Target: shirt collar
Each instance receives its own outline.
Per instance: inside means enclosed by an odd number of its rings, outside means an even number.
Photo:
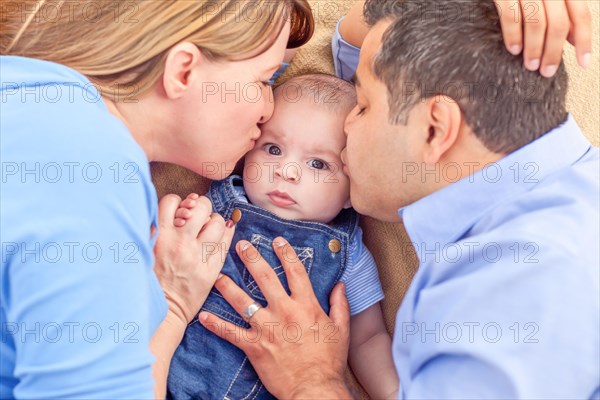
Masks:
[[[569,115],[566,122],[536,140],[477,172],[398,210],[400,216],[413,243],[432,245],[438,243],[443,246],[459,239],[484,215],[500,203],[519,194],[530,190],[555,171],[573,164],[589,150],[591,145],[581,131],[574,119]]]

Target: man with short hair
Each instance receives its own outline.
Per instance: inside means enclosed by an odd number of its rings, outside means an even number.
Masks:
[[[505,51],[499,19],[492,2],[456,0],[415,2],[367,1],[365,17],[372,27],[364,41],[355,78],[359,104],[346,120],[347,147],[341,156],[351,181],[352,204],[358,212],[389,222],[403,222],[419,256],[419,268],[397,314],[393,350],[403,398],[599,398],[600,390],[599,219],[599,151],[591,146],[565,108],[567,77],[562,62],[550,79],[525,69],[520,58]],[[241,341],[216,318],[202,313],[199,320],[216,333],[242,348],[271,392],[285,398],[337,398],[350,396],[343,380],[347,350],[347,308],[341,287],[332,294],[330,318],[317,310],[303,312],[313,300],[306,273],[283,238],[277,252],[287,275],[292,296],[276,285],[272,273],[253,248],[238,251],[270,302],[269,306],[256,312],[252,329],[262,334],[256,342]],[[225,276],[217,281],[217,287],[240,314],[252,301]],[[296,342],[278,338],[291,323],[306,330]],[[333,330],[335,340],[323,340]]]

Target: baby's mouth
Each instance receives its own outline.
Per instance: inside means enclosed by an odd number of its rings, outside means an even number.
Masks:
[[[272,203],[280,207],[289,207],[297,203],[296,202],[296,201],[290,196],[286,193],[278,191],[273,191],[267,194]]]

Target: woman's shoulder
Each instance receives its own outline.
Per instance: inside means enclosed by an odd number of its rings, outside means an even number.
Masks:
[[[131,162],[147,166],[148,161],[141,148],[134,140],[123,123],[109,112],[103,101],[100,93],[88,79],[76,71],[65,66],[41,60],[3,55],[0,59],[3,73],[0,93],[2,100],[3,115],[0,132],[3,145],[3,155],[17,160],[42,162],[61,161],[69,163],[76,163],[80,162],[106,164],[107,168],[115,162]]]

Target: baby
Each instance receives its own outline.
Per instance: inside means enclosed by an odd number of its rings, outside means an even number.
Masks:
[[[242,239],[250,241],[277,273],[284,287],[289,290],[283,269],[272,249],[272,240],[278,236],[285,236],[307,270],[316,295],[325,312],[329,312],[329,294],[339,280],[345,282],[351,313],[351,327],[349,361],[354,373],[372,398],[397,398],[398,379],[393,366],[390,338],[385,327],[379,302],[384,297],[373,258],[362,242],[362,233],[358,225],[358,215],[351,209],[349,178],[342,172],[340,154],[345,146],[344,120],[357,102],[353,85],[333,76],[312,74],[291,78],[274,91],[275,107],[273,117],[260,128],[262,133],[255,146],[245,157],[243,177],[235,176],[213,183],[207,195],[212,202],[214,211],[237,222],[233,244]],[[189,325],[184,337],[172,360],[168,384],[169,397],[176,399],[253,399],[273,398],[265,389],[242,351],[208,331],[195,318]],[[266,307],[264,296],[238,256],[233,250],[227,257],[222,273],[228,275],[258,303]],[[209,311],[241,327],[249,326],[214,288],[201,310]],[[194,200],[189,196],[180,206],[193,212]]]

